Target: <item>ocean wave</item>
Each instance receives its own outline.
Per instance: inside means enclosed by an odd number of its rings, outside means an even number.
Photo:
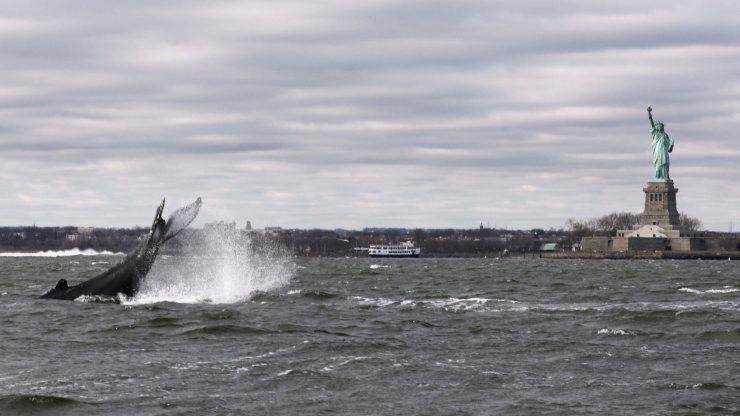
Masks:
[[[731,293],[738,292],[740,289],[734,288],[730,286],[725,286],[721,289],[714,289],[700,290],[687,287],[682,287],[677,290],[690,293],[697,294],[718,294]]]
[[[699,338],[704,340],[719,341],[723,340],[726,341],[736,342],[740,341],[740,328],[729,330],[711,330],[702,332],[696,335]]]
[[[8,252],[0,253],[0,257],[62,257],[85,256],[122,256],[126,253],[106,251],[98,251],[90,249],[81,250],[77,248],[72,248],[74,249],[55,251],[45,251],[25,253],[23,252]]]
[[[604,328],[597,331],[598,336],[599,335],[607,335],[626,336],[630,336],[635,335],[635,333],[622,329],[618,329]]]
[[[391,305],[398,303],[397,301],[385,298],[370,298],[359,296],[352,296],[351,298],[363,306],[370,306],[383,307]]]
[[[371,270],[372,269],[386,268],[390,268],[390,266],[389,265],[385,265],[373,264],[369,266]]]
[[[514,300],[504,299],[477,298],[458,298],[454,297],[434,299],[407,299],[395,300],[387,298],[370,298],[359,296],[353,296],[350,298],[363,306],[385,307],[389,306],[412,307],[427,307],[455,312],[481,309],[495,303],[502,303],[515,304],[519,302]]]
[[[218,325],[206,326],[185,330],[182,335],[196,336],[203,335],[261,335],[271,333],[272,331],[256,327],[237,325],[232,325],[228,324],[226,325]]]
[[[677,390],[702,389],[705,390],[714,390],[726,388],[735,386],[729,386],[722,383],[716,382],[705,382],[688,385],[690,384],[671,383],[666,386],[668,389]]]
[[[328,299],[336,297],[337,295],[333,293],[319,290],[307,290],[305,291],[300,291],[301,296],[306,298],[319,300],[322,299]]]
[[[82,295],[74,299],[75,302],[86,303],[123,303],[127,299],[124,295],[120,294],[117,296],[91,295]]]
[[[47,395],[18,394],[16,395],[10,395],[0,396],[0,413],[4,413],[3,410],[7,411],[11,414],[26,413],[31,413],[41,411],[49,411],[56,408],[80,405],[89,405],[87,403],[69,398]]]
[[[447,299],[425,300],[416,303],[425,306],[429,306],[449,311],[463,311],[480,309],[486,306],[493,299],[483,298],[456,298],[452,297]]]
[[[323,367],[321,371],[328,372],[334,371],[338,368],[355,361],[361,361],[366,360],[372,358],[367,356],[355,356],[343,357],[331,357],[330,360],[335,361],[339,361],[339,362]]]
[[[458,298],[454,297],[431,299],[408,299],[372,298],[360,296],[352,296],[348,299],[366,307],[373,307],[380,308],[389,307],[410,308],[423,307],[453,312],[477,311],[482,312],[523,312],[532,311],[542,313],[614,313],[630,316],[639,315],[653,315],[674,317],[675,315],[690,312],[704,312],[710,310],[719,310],[734,311],[738,310],[738,303],[731,301],[707,301],[607,303],[590,302],[578,303],[533,303],[508,299],[475,297],[471,298]]]

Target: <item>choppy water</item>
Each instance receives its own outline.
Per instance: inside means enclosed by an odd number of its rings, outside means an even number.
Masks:
[[[279,287],[233,303],[212,303],[212,292],[181,298],[191,303],[164,302],[169,292],[127,305],[41,300],[35,298],[62,277],[74,283],[104,270],[119,258],[77,256],[58,258],[0,258],[0,414],[33,413],[62,414],[394,414],[561,414],[739,414],[740,262],[721,261],[574,261],[459,259],[374,260],[370,259],[298,259],[294,276],[276,276]],[[226,284],[220,290],[243,292],[243,287]]]

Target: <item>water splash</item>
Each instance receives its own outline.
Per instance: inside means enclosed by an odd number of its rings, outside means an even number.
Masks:
[[[137,294],[131,299],[123,300],[124,304],[144,304],[168,301],[182,303],[232,303],[246,300],[257,291],[268,291],[288,284],[296,270],[294,259],[287,248],[270,238],[258,235],[247,236],[232,230],[220,230],[216,229],[192,233],[180,241],[188,241],[182,248],[182,255],[174,256],[163,256],[157,261]]]

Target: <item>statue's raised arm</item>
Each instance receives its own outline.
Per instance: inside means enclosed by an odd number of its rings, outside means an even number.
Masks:
[[[652,116],[652,109],[650,105],[649,107],[648,105],[647,110],[649,117],[650,122],[653,129],[655,128],[655,125]]]

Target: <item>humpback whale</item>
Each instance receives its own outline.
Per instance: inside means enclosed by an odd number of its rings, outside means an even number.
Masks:
[[[156,211],[153,223],[147,238],[139,247],[126,256],[123,261],[102,274],[77,285],[69,286],[65,279],[60,279],[55,286],[39,298],[73,300],[83,295],[96,296],[118,296],[119,293],[126,296],[131,297],[136,294],[142,281],[146,276],[151,268],[162,245],[182,231],[196,218],[202,202],[200,197],[192,203],[173,212],[166,222],[162,217],[165,202],[164,198]]]

